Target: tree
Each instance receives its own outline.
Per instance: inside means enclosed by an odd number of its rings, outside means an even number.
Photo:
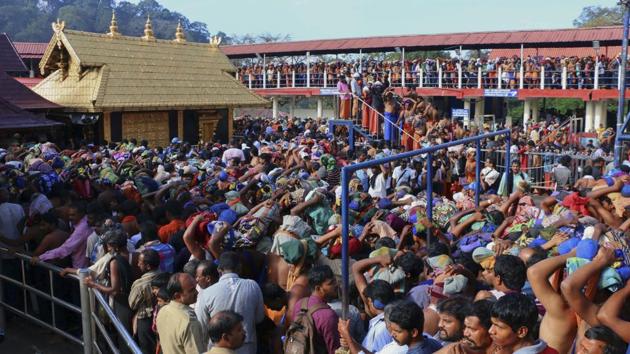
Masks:
[[[600,26],[623,25],[623,8],[620,6],[607,7],[599,6],[588,6],[583,8],[578,18],[573,21],[573,25],[577,27],[596,27]]]
[[[153,30],[155,37],[161,39],[174,39],[177,25],[180,20],[187,39],[192,42],[209,43],[210,33],[206,24],[202,22],[192,22],[180,13],[165,8],[157,0],[142,0],[136,3],[128,1],[100,0],[0,0],[0,32],[7,32],[13,40],[20,41],[46,42],[50,40],[52,34],[51,23],[58,18],[65,21],[68,29],[99,33],[108,33],[112,10],[115,8],[119,31],[122,35],[141,37],[143,34],[147,16],[151,17]],[[228,36],[223,31],[217,31],[216,35],[222,38],[222,44],[256,43],[284,41],[290,40],[290,35],[265,33],[258,35],[245,34],[241,36],[237,35]]]

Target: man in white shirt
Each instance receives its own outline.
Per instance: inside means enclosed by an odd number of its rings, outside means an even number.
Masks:
[[[241,149],[237,148],[238,144],[237,143],[233,141],[230,145],[228,149],[223,153],[222,158],[222,162],[227,166],[228,162],[234,159],[239,159],[239,161],[244,161],[245,159],[244,153]]]
[[[239,256],[233,252],[223,252],[220,257],[218,266],[221,276],[218,282],[211,286],[202,290],[198,297],[194,312],[201,323],[204,340],[208,340],[208,327],[209,319],[217,313],[224,310],[232,310],[244,317],[243,321],[246,337],[243,346],[236,351],[239,354],[255,354],[257,349],[256,325],[264,319],[264,305],[261,289],[254,280],[240,278],[235,272],[240,266]]]
[[[402,160],[399,165],[394,168],[392,173],[392,177],[394,181],[396,187],[403,185],[411,185],[411,181],[415,180],[416,175],[416,171],[408,167],[408,163],[406,160]]]
[[[8,239],[17,240],[21,235],[21,231],[19,227],[20,222],[26,217],[23,209],[19,204],[9,203],[10,197],[9,190],[3,187],[0,191],[0,235]]]
[[[485,159],[485,167],[481,170],[480,175],[482,182],[482,188],[484,192],[489,190],[496,182],[500,176],[500,173],[495,169],[494,162],[490,159]]]
[[[8,188],[0,188],[0,235],[8,239],[17,240],[21,235],[20,224],[25,217],[24,209],[18,204],[10,203],[10,194]],[[19,278],[19,260],[9,256],[0,256],[0,273],[15,279]],[[16,302],[15,292],[18,289],[13,286],[9,289],[5,287],[6,294],[5,301],[15,306]],[[4,338],[5,320],[4,313],[4,307],[0,305],[0,343]],[[4,244],[0,243],[0,246],[5,246]]]
[[[370,179],[370,186],[368,192],[372,198],[387,198],[387,191],[391,186],[391,178],[389,164],[380,165],[380,166],[380,174],[378,172],[378,168],[368,170],[368,175]],[[378,173],[377,177],[373,177],[373,176]],[[374,178],[374,183],[372,183],[373,178]]]

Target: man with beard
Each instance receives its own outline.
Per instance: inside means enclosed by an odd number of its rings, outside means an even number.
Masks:
[[[454,343],[462,339],[464,330],[464,319],[471,313],[471,304],[468,298],[461,296],[455,296],[442,300],[437,306],[437,311],[439,316],[438,331],[434,339],[438,340],[443,346]]]
[[[491,326],[491,313],[493,302],[489,300],[481,300],[475,302],[471,305],[470,312],[464,320],[463,338],[459,342],[446,346],[435,354],[486,354],[495,353],[496,349],[489,334],[489,330]]]

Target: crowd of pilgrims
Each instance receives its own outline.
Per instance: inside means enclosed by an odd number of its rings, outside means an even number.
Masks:
[[[497,88],[500,80],[502,88],[519,89],[521,65],[523,69],[523,78],[524,88],[539,88],[544,70],[545,84],[546,89],[562,89],[562,70],[566,68],[566,88],[579,89],[593,89],[595,82],[595,71],[598,76],[598,87],[603,88],[617,88],[619,62],[621,61],[620,55],[608,56],[602,54],[597,57],[593,56],[559,56],[553,57],[537,56],[526,56],[522,61],[519,56],[488,58],[472,58],[446,57],[423,58],[408,60],[383,60],[372,58],[365,60],[334,60],[329,62],[319,61],[310,63],[302,62],[290,62],[279,60],[263,65],[259,63],[244,64],[237,68],[238,79],[247,86],[251,80],[253,88],[263,88],[263,75],[266,87],[307,87],[307,82],[312,87],[334,87],[338,77],[347,73],[357,73],[364,83],[380,81],[386,81],[397,87],[402,86],[404,76],[405,86],[420,86],[422,77],[422,87],[438,87],[438,71],[442,71],[442,86],[454,88],[459,85],[459,66],[462,72],[462,88],[477,88],[480,68],[482,88]]]
[[[509,174],[501,173],[489,158],[478,182],[470,172],[468,146],[453,147],[434,154],[433,204],[427,206],[426,155],[357,171],[349,182],[349,308],[347,318],[341,318],[341,167],[398,153],[399,144],[361,142],[353,149],[331,133],[323,120],[299,118],[278,120],[259,118],[235,121],[240,136],[225,144],[206,141],[193,146],[174,137],[169,146],[155,147],[152,142],[133,139],[99,145],[83,143],[71,149],[48,142],[30,143],[20,137],[0,151],[0,242],[10,250],[2,253],[2,274],[20,279],[20,261],[10,252],[22,252],[32,256],[26,281],[46,289],[48,276],[37,276],[42,261],[62,267],[59,295],[76,304],[78,289],[73,274],[88,268],[85,284],[105,295],[119,322],[131,333],[144,353],[461,353],[625,353],[630,337],[630,260],[627,231],[630,226],[630,168],[626,162],[620,165],[595,166],[545,195],[534,194],[516,153]],[[429,119],[431,125],[418,134],[425,144],[436,144],[461,137],[459,133],[447,130],[449,120]],[[5,300],[20,307],[21,290],[5,283]],[[539,144],[556,144],[553,123],[541,123],[547,135],[538,136]],[[505,141],[500,136],[484,141],[484,148],[501,148]],[[530,141],[531,131],[514,130],[514,141]],[[126,352],[124,340],[112,331],[119,349]],[[12,335],[0,321],[0,339]],[[478,207],[475,203],[475,190],[482,190]],[[427,219],[427,208],[432,208],[432,220]]]

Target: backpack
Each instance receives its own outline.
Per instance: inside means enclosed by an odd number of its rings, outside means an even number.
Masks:
[[[327,304],[319,304],[309,307],[308,302],[309,298],[307,296],[302,302],[300,310],[296,317],[287,330],[286,339],[284,345],[284,354],[311,354],[326,353],[326,347],[319,337],[317,333],[312,315],[318,310],[327,308]]]

